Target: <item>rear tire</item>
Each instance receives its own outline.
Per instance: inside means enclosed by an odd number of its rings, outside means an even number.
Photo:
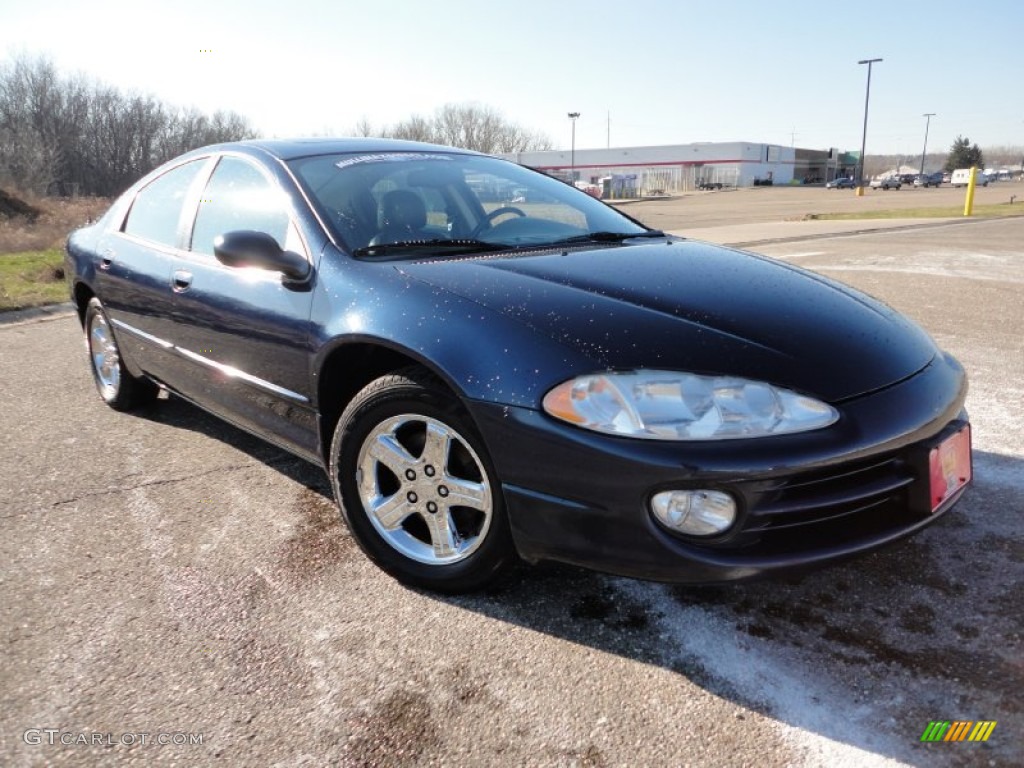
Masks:
[[[87,306],[84,319],[85,343],[90,362],[90,369],[99,394],[110,407],[120,411],[128,411],[152,404],[159,394],[159,387],[148,379],[135,377],[125,367],[110,323],[104,308],[98,298],[92,297]]]
[[[341,415],[331,446],[330,479],[343,516],[358,544],[376,565],[403,583],[441,592],[461,593],[480,589],[504,573],[516,558],[500,484],[483,442],[458,400],[435,379],[413,369],[376,379],[357,394]]]

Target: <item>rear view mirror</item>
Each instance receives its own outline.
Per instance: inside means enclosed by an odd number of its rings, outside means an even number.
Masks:
[[[442,187],[461,183],[464,178],[461,169],[450,164],[436,162],[411,171],[407,174],[407,185],[411,187]]]

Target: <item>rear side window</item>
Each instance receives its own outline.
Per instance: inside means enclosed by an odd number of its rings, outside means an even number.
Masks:
[[[160,176],[137,193],[123,228],[125,233],[171,247],[178,246],[178,226],[185,197],[191,184],[204,165],[205,160],[196,160],[177,167]]]
[[[285,246],[289,224],[288,208],[283,194],[253,166],[247,162],[233,157],[224,157],[218,164],[202,196],[195,222],[190,249],[197,253],[213,255],[213,241],[218,235],[237,230],[253,230],[271,235],[280,245]]]

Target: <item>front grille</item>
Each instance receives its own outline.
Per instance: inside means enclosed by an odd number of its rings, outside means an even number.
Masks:
[[[907,457],[896,454],[829,469],[756,484],[747,495],[748,514],[742,529],[731,543],[753,547],[759,551],[776,553],[803,551],[811,547],[828,547],[864,537],[871,537],[910,526],[921,517],[908,511],[907,492],[916,480],[916,475]]]
[[[854,468],[845,467],[833,473],[823,473],[816,476],[800,476],[781,481],[774,490],[766,489],[752,510],[745,530],[750,531],[777,530],[799,526],[811,525],[858,513],[903,496],[905,490],[915,479],[905,462],[897,458],[889,458]]]

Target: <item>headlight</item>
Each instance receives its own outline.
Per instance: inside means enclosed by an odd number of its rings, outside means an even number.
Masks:
[[[677,372],[642,370],[630,373],[610,373],[581,376],[557,386],[544,397],[543,410],[556,418],[594,431],[637,438],[661,440],[712,440],[768,436],[818,429],[834,423],[840,415],[834,408],[815,399],[764,383],[735,377],[715,377]]]

